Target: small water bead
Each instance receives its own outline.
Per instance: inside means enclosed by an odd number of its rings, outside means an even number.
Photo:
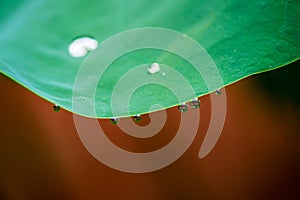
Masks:
[[[134,121],[137,122],[141,121],[142,117],[139,115],[137,115],[133,117]]]
[[[87,37],[82,37],[73,41],[69,46],[69,54],[73,57],[83,57],[90,51],[95,50],[98,46],[98,41],[94,39]]]
[[[216,90],[215,93],[216,95],[220,95],[222,92],[222,90],[220,89]]]
[[[160,67],[158,63],[155,63],[151,64],[150,68],[148,68],[148,71],[150,74],[154,74],[160,71]]]
[[[200,100],[196,99],[195,99],[191,101],[190,104],[191,108],[196,109],[198,109],[200,106]]]
[[[114,118],[110,119],[111,123],[115,125],[116,124],[118,124],[119,120],[118,118]]]
[[[53,110],[56,112],[59,112],[60,110],[60,106],[56,104],[53,106]]]
[[[178,106],[178,110],[182,113],[184,113],[188,111],[188,105],[186,104],[182,104]]]

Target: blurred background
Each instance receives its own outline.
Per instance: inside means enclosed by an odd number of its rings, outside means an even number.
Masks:
[[[300,199],[300,109],[299,80],[300,68],[298,61],[280,69],[249,77],[226,87],[227,102],[227,115],[224,129],[218,142],[211,153],[203,159],[198,159],[198,153],[209,124],[210,116],[210,97],[206,96],[200,98],[202,103],[199,111],[201,115],[200,128],[192,145],[182,157],[167,167],[154,172],[141,174],[131,174],[118,171],[105,166],[90,155],[81,142],[74,126],[72,114],[66,111],[54,112],[52,104],[37,96],[3,75],[0,75],[0,102],[1,106],[0,121],[0,200],[11,200],[60,199],[68,200],[111,199],[247,199]],[[172,140],[180,122],[180,114],[176,108],[167,109],[168,117],[167,123],[160,133],[151,138],[145,139],[136,139],[125,134],[107,120],[99,120],[108,137],[118,146],[132,151],[141,152],[153,151],[162,147]],[[148,115],[143,117],[141,125],[145,125],[150,122]]]

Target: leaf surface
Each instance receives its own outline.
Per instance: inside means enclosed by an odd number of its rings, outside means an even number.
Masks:
[[[221,87],[228,85],[248,76],[281,67],[300,58],[300,0],[257,0],[253,1],[239,0],[168,0],[164,1],[142,0],[122,1],[92,0],[88,1],[70,0],[39,0],[6,0],[1,2],[0,11],[0,71],[4,74],[43,98],[72,112],[91,117],[106,118],[140,114],[174,106],[180,103],[212,92]],[[207,54],[202,54],[195,58],[199,63],[203,63],[206,76],[199,74],[191,62],[174,53],[155,48],[140,49],[121,55],[110,64],[99,78],[96,83],[90,81],[89,77],[98,73],[98,67],[90,65],[85,75],[83,86],[76,87],[76,98],[82,102],[78,108],[74,107],[74,89],[81,69],[93,57],[101,53],[98,49],[108,51],[119,48],[118,44],[105,48],[105,42],[110,38],[122,32],[146,27],[158,27],[184,34],[201,45]],[[96,39],[99,43],[99,48],[85,57],[77,58],[72,57],[67,50],[74,39],[85,36]],[[158,44],[165,44],[165,47],[176,49],[182,46],[175,38],[170,39],[154,37]],[[208,54],[215,65],[223,83],[218,82],[214,72],[209,67],[209,61],[205,62]],[[155,62],[159,63],[161,67],[160,72],[152,75],[147,72],[148,67]],[[91,105],[95,108],[95,113],[87,112],[85,108]],[[121,89],[115,88],[127,74],[129,78],[122,82]],[[142,80],[148,84],[141,83],[140,87],[134,88],[136,83]],[[136,43],[143,43],[143,38],[136,38]],[[121,43],[126,46],[128,42],[125,37]],[[94,90],[93,96],[86,90]],[[153,107],[156,103],[162,107]],[[208,86],[206,82],[215,83]],[[194,93],[190,93],[189,86]],[[193,53],[192,47],[189,52]]]

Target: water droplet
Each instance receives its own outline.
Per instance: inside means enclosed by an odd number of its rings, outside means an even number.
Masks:
[[[60,106],[56,104],[53,106],[53,110],[56,112],[59,112],[60,110]]]
[[[117,118],[114,118],[110,119],[110,120],[112,124],[117,124],[119,121],[119,119]]]
[[[133,117],[134,121],[137,122],[141,121],[141,119],[142,119],[140,115],[137,115]]]
[[[148,71],[150,74],[154,74],[160,71],[160,67],[158,63],[155,63],[151,64],[150,68],[148,68]]]
[[[82,37],[73,41],[69,46],[69,54],[73,57],[84,57],[88,52],[93,50],[97,48],[98,44],[97,40],[87,37]]]
[[[184,113],[188,111],[188,105],[186,104],[182,104],[178,106],[178,110],[183,113]]]
[[[194,109],[198,109],[200,106],[200,100],[196,99],[195,99],[190,102],[190,106]]]
[[[161,74],[164,76],[167,74],[164,72]]]
[[[220,95],[222,92],[222,90],[220,89],[216,90],[215,93],[216,95]]]

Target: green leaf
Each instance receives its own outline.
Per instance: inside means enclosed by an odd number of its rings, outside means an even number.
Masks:
[[[77,0],[40,0],[6,0],[1,2],[0,11],[0,71],[17,82],[43,98],[72,112],[92,117],[105,118],[116,116],[126,116],[145,113],[160,109],[171,107],[214,91],[219,88],[235,82],[250,75],[278,68],[300,58],[300,0],[247,0],[168,0],[164,1],[142,0],[123,1],[93,0],[89,1]],[[85,36],[96,39],[99,43],[98,48],[85,57],[77,58],[71,56],[68,51],[69,46],[75,39]],[[142,48],[120,55],[104,69],[103,60],[117,52],[119,48],[133,48],[132,44],[142,47],[152,38],[153,44],[152,48]],[[147,72],[147,68],[154,62],[160,63],[161,71],[152,75]],[[198,55],[190,39],[199,44],[202,49]],[[145,31],[135,34],[132,30]],[[170,36],[163,34],[170,30]],[[91,113],[89,107],[96,109]],[[156,104],[162,107],[150,107]],[[142,84],[136,88],[135,83]],[[162,49],[154,48],[161,45]],[[158,27],[158,29],[148,27]]]

